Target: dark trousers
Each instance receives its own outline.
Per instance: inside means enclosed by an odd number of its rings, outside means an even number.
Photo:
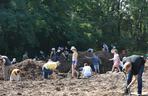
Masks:
[[[54,71],[44,68],[43,68],[42,72],[43,70],[43,78],[48,79],[48,76],[52,74],[53,72]]]
[[[138,94],[142,94],[142,75],[144,71],[144,66],[143,64],[140,68],[140,70],[138,74]],[[129,72],[127,80],[127,84],[129,85],[132,80],[133,74],[130,72]]]

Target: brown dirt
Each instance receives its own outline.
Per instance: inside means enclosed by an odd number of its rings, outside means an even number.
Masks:
[[[49,80],[35,81],[31,81],[31,80],[19,82],[0,81],[0,96],[124,96],[123,93],[124,88],[125,84],[125,79],[123,75],[123,73],[115,73],[107,72],[106,74],[96,75],[91,78],[87,79],[74,79],[68,78],[60,79],[52,80],[54,79]],[[143,77],[143,91],[144,95],[142,96],[148,96],[148,70],[145,70]],[[136,84],[132,87],[131,91],[135,94],[136,90]],[[147,63],[146,69],[148,68],[148,64]],[[132,95],[132,96],[136,96],[137,95]]]
[[[42,80],[41,77],[41,66],[46,62],[40,61],[34,61],[30,59],[24,61],[12,66],[11,69],[11,70],[16,67],[19,68],[17,67],[21,68],[23,74],[22,75],[22,81],[18,82],[0,81],[0,96],[124,96],[123,93],[125,85],[125,79],[123,73],[112,73],[109,71],[104,74],[96,75],[88,79],[72,79],[68,77],[66,78],[60,78],[60,77],[55,80],[52,79],[48,80]],[[148,96],[148,64],[146,64],[145,71],[143,75],[143,91],[144,95],[142,96]],[[131,91],[135,94],[137,89],[136,83],[132,88]],[[32,78],[33,75],[35,77],[35,81],[31,80]],[[102,55],[101,58],[104,56],[106,55]],[[132,96],[136,96],[137,95],[132,95]],[[84,56],[86,53],[82,55]],[[111,57],[107,57],[107,59]],[[104,64],[104,68],[106,67]]]

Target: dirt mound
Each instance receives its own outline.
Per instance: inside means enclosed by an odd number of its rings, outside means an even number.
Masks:
[[[100,69],[101,73],[104,73],[110,70],[111,70],[112,66],[112,62],[108,60],[113,57],[110,53],[102,52],[103,51],[98,51],[94,53],[98,56],[99,56],[102,62],[102,65],[100,65],[101,68]],[[92,64],[92,60],[87,58],[86,57],[86,56],[91,57],[92,57],[92,53],[86,52],[78,52],[79,56],[78,57],[78,66],[77,67],[79,68],[84,66],[84,63]],[[58,68],[58,69],[61,73],[62,72],[66,73],[70,71],[71,67],[71,56],[68,57],[70,57],[68,61],[67,62],[63,56],[60,56],[61,67],[60,65]]]
[[[43,61],[35,61],[31,59],[26,59],[28,60],[25,60],[21,62],[15,64],[11,66],[10,70],[11,72],[14,68],[18,68],[21,69],[22,73],[21,75],[23,76],[21,76],[23,80],[24,79],[40,79],[41,77],[42,71],[42,67],[45,62]]]
[[[22,70],[22,78],[23,80],[27,79],[31,79],[40,80],[42,75],[42,67],[44,63],[47,63],[44,61],[35,61],[31,59],[26,59],[28,60],[25,60],[21,62],[17,63],[13,65],[11,65],[10,70],[9,74],[10,72],[11,74],[11,72],[14,68],[18,68]],[[107,71],[111,70],[112,64],[112,62],[108,62],[110,61],[108,59],[112,57],[112,55],[108,53],[105,53],[101,51],[95,53],[101,58],[102,64],[100,70],[101,68],[101,73],[105,73]],[[60,60],[61,65],[57,68],[60,71],[58,72],[65,73],[66,73],[70,71],[71,67],[71,59],[70,57],[69,61],[65,60],[66,59],[62,56],[61,55]],[[89,56],[90,57],[93,55],[87,52],[79,52],[78,65],[78,67],[82,67],[85,62],[90,63],[88,64],[92,64],[92,61],[91,60],[86,58],[85,56]],[[2,74],[0,74],[0,78],[2,78]],[[1,65],[0,67],[1,69]],[[2,73],[1,71],[0,73]]]
[[[57,69],[62,73],[66,73],[69,72],[69,71],[71,67],[71,59],[67,60],[65,58],[63,55],[61,55],[59,61],[60,61],[60,65]]]
[[[31,79],[34,80],[41,80],[42,78],[42,68],[43,64],[47,63],[44,61],[35,61],[31,59],[26,59],[28,60],[25,60],[21,62],[15,64],[10,67],[10,74],[11,72],[14,68],[18,68],[21,69],[22,73],[21,75],[23,76],[21,76],[23,80]],[[68,63],[65,61],[63,60],[65,59],[61,59],[60,61],[61,65],[56,69],[60,70],[58,71],[62,73],[64,72],[68,72],[70,69],[70,62],[68,67]]]
[[[96,54],[96,55],[100,57],[102,64],[100,65],[100,69],[101,73],[104,73],[111,70],[112,66],[112,62],[108,60],[113,57],[112,54],[100,51],[98,51],[94,53]],[[84,56],[92,57],[92,53],[86,52],[79,52],[78,66],[81,67],[85,65],[82,65],[86,62],[87,63],[92,64],[92,60],[90,59],[88,59]]]

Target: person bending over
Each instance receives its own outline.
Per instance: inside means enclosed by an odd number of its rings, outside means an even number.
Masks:
[[[43,74],[43,78],[45,79],[49,79],[49,75],[52,75],[55,80],[56,77],[55,72],[57,67],[60,65],[59,61],[55,62],[54,62],[50,60],[48,62],[44,64],[42,68]]]
[[[21,79],[21,75],[20,77],[21,71],[20,69],[13,69],[10,76],[10,81],[20,81]]]
[[[137,79],[138,83],[137,81],[138,85],[138,96],[141,96],[142,94],[142,75],[144,71],[144,69],[145,59],[142,57],[138,55],[133,55],[131,56],[130,56],[124,59],[123,62],[124,66],[123,67],[123,73],[124,71],[127,75],[128,73],[127,82],[127,87],[125,91],[126,94],[130,93],[129,92],[130,87],[134,84]]]

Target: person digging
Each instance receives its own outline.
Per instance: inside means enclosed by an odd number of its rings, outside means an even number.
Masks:
[[[125,91],[126,96],[128,94],[129,94],[130,87],[136,82],[137,79],[138,83],[137,81],[138,85],[138,96],[142,96],[142,75],[144,71],[144,69],[145,59],[142,57],[138,55],[131,55],[133,56],[126,57],[123,61],[124,66],[123,67],[123,71],[126,75],[127,73],[127,85]]]
[[[49,79],[48,76],[51,75],[55,80],[56,78],[57,77],[55,72],[58,71],[56,69],[60,64],[60,62],[59,61],[55,62],[54,62],[50,60],[48,62],[44,64],[42,68],[43,74],[43,78],[45,79]]]

